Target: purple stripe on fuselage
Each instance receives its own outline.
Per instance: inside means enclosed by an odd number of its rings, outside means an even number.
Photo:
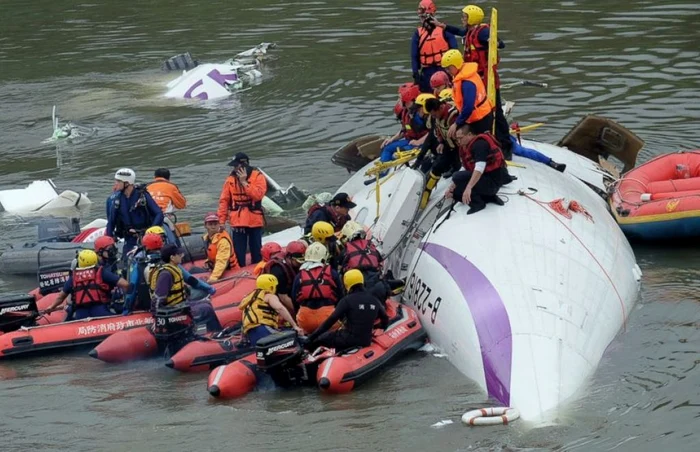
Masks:
[[[512,333],[508,314],[500,295],[482,272],[465,258],[448,248],[433,243],[424,244],[424,251],[444,267],[458,286],[469,307],[479,339],[488,395],[498,400],[506,406],[510,406],[510,386],[512,362]]]

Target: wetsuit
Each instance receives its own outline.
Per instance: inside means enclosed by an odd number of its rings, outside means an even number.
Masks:
[[[378,317],[381,322],[380,327],[385,330],[389,323],[389,318],[381,302],[373,295],[365,291],[364,287],[357,285],[337,305],[333,313],[323,323],[320,327],[309,336],[309,340],[313,347],[324,346],[342,350],[354,347],[364,347],[370,345],[375,321]],[[336,331],[327,331],[338,321],[343,322],[343,327]]]

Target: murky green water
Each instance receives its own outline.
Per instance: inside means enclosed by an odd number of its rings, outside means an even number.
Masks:
[[[215,206],[229,156],[243,150],[283,185],[293,182],[312,192],[334,189],[344,181],[346,171],[329,163],[331,153],[354,137],[373,132],[390,133],[397,127],[390,114],[397,86],[410,75],[409,44],[415,21],[415,2],[268,1],[148,2],[5,0],[0,7],[0,188],[23,186],[36,179],[52,178],[59,187],[87,191],[96,204],[83,214],[90,219],[103,215],[103,202],[117,167],[133,166],[143,182],[157,166],[168,166],[192,205],[183,216],[195,221]],[[462,412],[485,403],[483,395],[442,359],[420,354],[400,363],[361,390],[345,397],[324,397],[313,391],[256,393],[237,402],[215,403],[207,398],[204,375],[177,375],[155,362],[109,367],[80,354],[0,364],[0,431],[9,450],[215,450],[476,450],[556,449],[561,450],[699,450],[697,428],[700,411],[700,307],[698,300],[700,259],[696,249],[635,248],[645,276],[642,301],[632,313],[627,330],[612,344],[588,390],[563,413],[559,425],[535,429],[517,423],[506,428],[470,429],[458,424]],[[699,5],[691,0],[606,2],[589,0],[556,2],[498,2],[501,33],[507,44],[501,67],[504,80],[528,79],[548,82],[550,89],[520,88],[507,93],[521,124],[543,121],[549,123],[531,136],[555,142],[585,113],[601,114],[623,123],[647,142],[639,160],[664,152],[697,147],[700,101]],[[193,104],[163,99],[164,84],[175,77],[159,71],[163,59],[188,50],[201,61],[221,61],[264,40],[280,44],[265,68],[263,83],[223,101]],[[99,129],[96,135],[78,144],[47,145],[40,142],[51,135],[50,113],[54,103],[62,120]],[[26,219],[0,213],[0,248],[34,238]],[[439,2],[439,15],[449,22],[458,23],[461,3]],[[28,289],[32,281],[1,278],[0,289]],[[440,429],[429,427],[444,418],[457,422]]]

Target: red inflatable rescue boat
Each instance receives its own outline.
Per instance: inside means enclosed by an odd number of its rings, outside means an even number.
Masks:
[[[629,171],[616,183],[609,199],[612,213],[623,231],[630,239],[646,240],[650,241],[659,240],[700,238],[700,151],[690,151],[663,155]]]
[[[370,346],[337,352],[332,349],[321,347],[312,353],[303,352],[295,331],[286,331],[263,338],[256,345],[256,352],[227,365],[218,367],[210,373],[208,381],[208,391],[214,397],[228,399],[242,396],[255,389],[260,374],[268,374],[279,387],[290,387],[304,385],[318,385],[321,390],[331,393],[344,393],[350,391],[380,371],[393,359],[406,352],[415,350],[422,346],[427,336],[414,310],[389,299],[387,303],[387,310],[392,319],[388,328],[383,332],[376,332]]]

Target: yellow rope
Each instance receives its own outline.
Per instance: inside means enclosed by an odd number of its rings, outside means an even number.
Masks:
[[[529,132],[538,128],[546,124],[544,123],[537,123],[522,127],[518,130],[514,130],[512,129],[511,128],[510,133],[514,135],[518,133],[522,133]]]
[[[398,157],[392,161],[386,162],[375,162],[373,167],[366,171],[365,176],[376,176],[383,172],[387,170],[395,167],[400,166],[414,159],[420,153],[420,149],[418,148],[408,151],[397,151],[394,155]]]

